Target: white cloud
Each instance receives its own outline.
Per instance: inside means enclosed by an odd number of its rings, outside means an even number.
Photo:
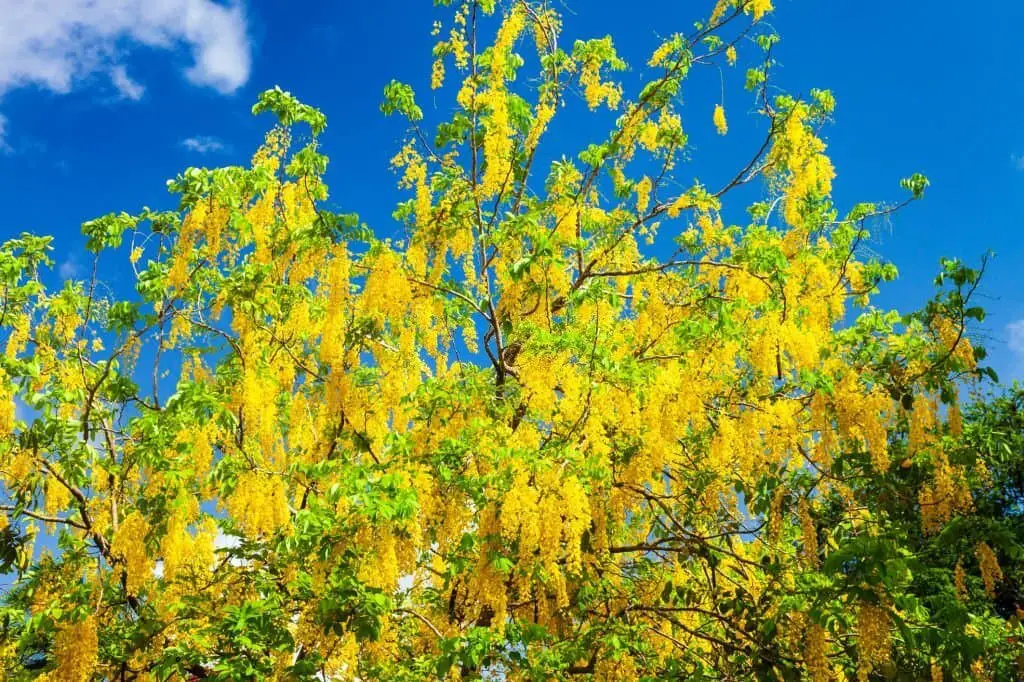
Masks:
[[[1006,325],[1007,339],[1007,348],[1010,352],[1009,366],[1008,368],[1011,378],[1020,380],[1024,378],[1024,318]]]
[[[10,147],[6,142],[4,134],[7,121],[6,117],[0,114],[0,153],[6,153],[11,151]]]
[[[238,547],[241,542],[241,538],[231,535],[226,534],[219,529],[214,540],[214,550],[227,549],[232,549]]]
[[[110,75],[111,81],[124,98],[137,101],[142,97],[145,91],[145,87],[128,76],[126,69],[123,65],[117,64],[111,70]]]
[[[208,153],[222,151],[226,148],[225,144],[217,138],[209,136],[194,136],[181,141],[182,146],[191,151],[199,153]]]
[[[1016,170],[1024,171],[1024,155],[1020,155],[1015,153],[1011,153],[1010,156],[1011,161]]]
[[[76,254],[72,253],[59,265],[58,272],[59,276],[63,279],[73,279],[79,276],[81,272],[81,267],[77,259]]]
[[[250,45],[242,0],[226,0],[231,4],[222,4],[217,0],[0,0],[0,95],[15,88],[35,85],[60,93],[68,93],[82,80],[93,74],[106,73],[113,83],[125,96],[134,99],[142,94],[142,86],[129,78],[120,63],[134,45],[143,45],[155,49],[168,50],[183,47],[189,51],[192,63],[183,71],[188,81],[226,93],[235,91],[248,80],[251,62]]]
[[[1011,352],[1018,356],[1020,360],[1024,361],[1024,319],[1013,322],[1007,325],[1007,331],[1009,335],[1007,344]]]

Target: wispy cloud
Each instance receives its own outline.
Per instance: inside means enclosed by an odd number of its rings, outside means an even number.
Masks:
[[[5,137],[5,130],[7,121],[6,117],[0,114],[0,154],[10,153],[11,149],[7,143]]]
[[[222,151],[226,149],[226,145],[220,140],[211,136],[195,136],[182,140],[181,145],[187,149],[202,154]]]
[[[77,278],[81,274],[82,269],[75,253],[71,253],[67,257],[58,267],[58,274],[64,280]]]
[[[11,90],[26,86],[37,86],[59,93],[68,93],[94,75],[105,75],[124,97],[137,100],[144,93],[144,86],[128,76],[124,61],[137,45],[172,52],[183,47],[189,52],[192,61],[183,68],[184,77],[192,83],[226,93],[234,92],[248,80],[251,66],[251,47],[243,0],[95,0],[0,0],[0,96]]]
[[[1007,343],[1010,351],[1024,360],[1024,318],[1011,323],[1007,325],[1008,339]]]
[[[1014,374],[1018,376],[1024,376],[1024,319],[1020,319],[1007,325],[1006,329],[1007,333],[1007,346],[1012,356],[1013,367],[1011,369]]]
[[[1010,159],[1015,169],[1020,171],[1024,171],[1024,155],[1020,155],[1015,153],[1010,153]]]
[[[130,77],[127,73],[126,67],[119,64],[112,67],[110,74],[111,82],[123,97],[136,101],[142,98],[145,92],[145,87]]]

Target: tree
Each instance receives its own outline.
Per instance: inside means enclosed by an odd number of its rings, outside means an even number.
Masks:
[[[1019,621],[1024,612],[1024,531],[1021,502],[1024,497],[1024,410],[1024,391],[1015,385],[1003,394],[979,395],[965,410],[961,425],[958,416],[950,420],[950,429],[940,436],[945,460],[923,455],[906,433],[892,443],[904,461],[895,475],[872,484],[874,501],[884,509],[889,534],[898,536],[913,560],[913,575],[906,588],[946,629],[942,641],[934,644],[967,663],[985,649],[985,638],[977,635],[987,631],[993,643],[1000,637],[1019,638]],[[964,478],[956,483],[969,490],[973,513],[950,517],[942,498],[933,493],[947,484],[948,464],[961,468]],[[1008,655],[1020,657],[1021,648],[1012,640],[1000,643]],[[1011,666],[1005,667],[1000,678],[1014,679]]]
[[[771,97],[768,83],[776,37],[763,22],[770,0],[720,0],[689,35],[673,34],[648,59],[656,76],[631,98],[608,74],[626,67],[609,38],[561,44],[560,15],[546,2],[448,1],[450,32],[435,46],[434,86],[453,68],[462,79],[453,114],[430,135],[411,86],[388,84],[382,111],[408,120],[409,138],[392,162],[410,196],[393,214],[404,230],[402,240],[382,240],[355,215],[329,210],[320,141],[327,119],[279,88],[263,94],[254,108],[279,120],[246,168],[189,169],[168,184],[181,201],[177,210],[111,214],[82,225],[98,263],[131,264],[135,287],[125,298],[93,276],[51,292],[42,283],[51,240],[25,234],[0,248],[6,351],[2,360],[3,559],[16,578],[4,602],[3,666],[11,679],[460,679],[980,679],[1012,677],[1019,629],[974,592],[959,623],[913,588],[920,557],[898,514],[925,510],[923,533],[933,536],[970,513],[972,467],[951,455],[958,438],[957,386],[986,376],[967,334],[980,272],[945,261],[935,301],[908,317],[871,307],[870,298],[895,269],[860,252],[870,224],[922,196],[928,181],[918,174],[903,181],[905,202],[855,205],[842,215],[830,199],[833,171],[819,131],[835,107],[830,92]],[[683,82],[694,69],[730,66],[742,57],[764,140],[723,185],[679,184],[689,149],[677,103]],[[608,136],[571,157],[544,131],[578,91],[589,110],[618,112]],[[744,193],[758,195],[742,225],[726,221]],[[915,491],[896,506],[878,497],[898,484]],[[707,107],[707,123],[727,134],[725,109]],[[979,579],[994,583],[998,566],[984,557]],[[57,549],[33,553],[33,542],[49,534]]]
[[[968,538],[973,535],[992,544],[993,553],[1000,556],[1002,579],[990,586],[981,580],[982,593],[988,596],[995,594],[995,611],[1008,619],[1024,617],[1024,388],[1015,383],[1006,393],[975,402],[965,416],[966,457],[970,462],[979,452],[985,467],[980,468],[974,492],[975,514],[961,521],[949,534]]]

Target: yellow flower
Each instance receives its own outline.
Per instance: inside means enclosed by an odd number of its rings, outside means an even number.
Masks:
[[[657,124],[651,121],[649,121],[642,125],[640,132],[637,138],[641,146],[650,151],[656,150],[658,144],[657,139],[659,128]]]
[[[728,130],[724,108],[721,104],[715,106],[713,117],[713,122],[719,135],[725,135]]]
[[[804,658],[809,677],[812,682],[827,682],[831,679],[828,658],[828,648],[825,629],[819,623],[811,623],[806,630]]]
[[[962,563],[958,560],[954,570],[954,584],[957,597],[962,601],[966,600],[968,593],[966,582],[966,574],[962,566]]]
[[[53,682],[86,682],[92,678],[97,663],[98,639],[95,619],[90,616],[76,623],[61,625],[54,639],[53,652],[56,668],[46,677]]]
[[[858,608],[857,621],[858,645],[860,653],[860,661],[858,667],[858,679],[862,682],[867,682],[872,670],[879,665],[888,661],[891,654],[891,623],[888,611],[884,603],[877,605],[864,603]]]
[[[432,66],[431,83],[431,89],[438,89],[443,85],[445,73],[445,69],[443,59],[439,57],[440,58],[435,59]]]
[[[637,202],[636,209],[638,215],[643,216],[646,212],[650,202],[650,196],[652,188],[652,182],[649,177],[645,176],[636,185]]]
[[[709,19],[709,23],[713,25],[720,21],[724,15],[729,4],[729,0],[716,0],[715,4]]]
[[[773,6],[771,0],[751,0],[747,6],[746,11],[752,14],[754,20],[758,21],[763,18],[764,15],[773,10]]]
[[[145,539],[150,527],[140,512],[136,510],[131,512],[120,524],[111,544],[111,555],[120,559],[125,576],[126,588],[129,594],[138,595],[141,590],[152,576],[152,561],[149,557],[146,550]]]
[[[806,498],[801,497],[798,507],[799,513],[799,517],[802,531],[803,547],[804,557],[810,567],[817,567],[819,561],[818,552],[818,548],[817,533],[813,518],[811,515],[810,504]]]
[[[250,536],[270,535],[288,521],[289,515],[286,484],[284,477],[254,472],[245,472],[240,475],[235,490],[226,502],[227,510],[240,524]]]
[[[673,37],[660,45],[652,55],[648,62],[648,65],[654,67],[660,66],[664,63],[666,59],[677,47],[675,38]]]
[[[1003,579],[1003,574],[995,554],[991,547],[985,542],[980,542],[976,548],[976,556],[979,562],[980,571],[986,594],[990,598],[994,598],[996,594],[996,585]]]

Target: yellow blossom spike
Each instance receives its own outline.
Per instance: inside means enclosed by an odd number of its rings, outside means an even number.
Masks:
[[[713,114],[713,122],[719,135],[725,135],[728,131],[728,126],[726,120],[724,108],[721,104],[715,106]]]

